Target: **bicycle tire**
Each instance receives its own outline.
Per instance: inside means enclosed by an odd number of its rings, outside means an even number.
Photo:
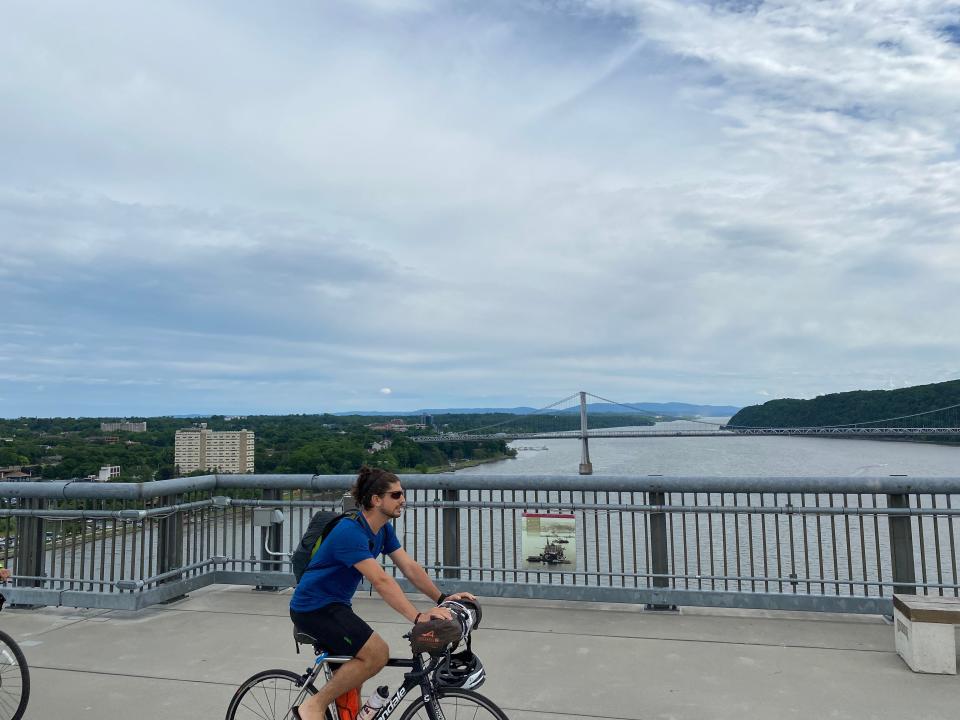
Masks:
[[[299,684],[301,676],[291,671],[283,669],[273,669],[259,672],[252,676],[239,686],[228,707],[225,720],[290,720],[292,716],[289,711],[292,704],[303,688]],[[316,694],[316,688],[309,684],[306,689],[311,696]],[[333,720],[328,709],[325,714],[326,720]]]
[[[506,714],[494,703],[484,696],[474,691],[455,688],[436,688],[436,697],[447,720],[478,720],[482,718],[494,718],[498,720],[509,720]],[[424,700],[422,696],[412,702],[402,715],[400,720],[428,720],[429,716],[426,709]],[[477,714],[480,709],[485,710],[485,714]]]
[[[25,712],[29,700],[30,690],[30,681],[27,661],[20,647],[7,632],[0,631],[0,717],[4,720],[21,720]]]

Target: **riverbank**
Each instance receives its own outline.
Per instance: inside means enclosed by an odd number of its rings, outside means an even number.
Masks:
[[[515,455],[499,454],[496,456],[479,459],[468,459],[454,462],[452,461],[446,466],[432,467],[427,470],[425,474],[435,474],[455,471],[498,462],[515,458]]]

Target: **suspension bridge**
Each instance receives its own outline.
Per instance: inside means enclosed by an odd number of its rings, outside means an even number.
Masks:
[[[606,438],[723,437],[761,436],[804,436],[811,437],[900,439],[960,438],[960,404],[907,415],[838,425],[782,427],[748,427],[696,419],[655,416],[636,406],[607,399],[585,391],[581,391],[530,413],[497,423],[463,431],[414,436],[411,440],[420,443],[504,441],[535,439],[564,439],[579,440],[583,446],[579,474],[592,474],[592,464],[589,457],[589,439]],[[626,427],[588,428],[588,398],[625,409],[647,424]],[[519,424],[529,425],[532,418],[550,413],[569,413],[571,408],[569,404],[579,398],[580,429],[548,431],[510,428]]]

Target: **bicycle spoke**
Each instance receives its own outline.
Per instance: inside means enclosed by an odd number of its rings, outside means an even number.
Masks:
[[[228,717],[232,720],[290,720],[290,707],[301,692],[301,688],[298,684],[299,679],[295,674],[284,671],[272,671],[259,676],[255,676],[243,686],[232,702]]]
[[[444,716],[449,720],[500,720],[505,716],[488,700],[479,696],[455,694],[451,692],[439,699],[439,704]],[[428,720],[429,716],[426,708],[421,702],[412,715],[406,715],[407,720]]]
[[[267,686],[255,688],[250,694],[251,698],[258,705],[258,710],[254,710],[251,706],[245,704],[244,707],[256,713],[261,718],[268,720],[275,720],[276,716],[275,710],[276,706],[276,683],[273,683],[274,689],[274,702],[271,704]],[[264,696],[261,702],[260,695]]]

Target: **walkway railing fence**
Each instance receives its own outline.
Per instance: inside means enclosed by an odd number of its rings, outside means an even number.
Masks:
[[[394,526],[406,550],[448,590],[467,589],[482,595],[634,603],[653,607],[704,606],[890,614],[892,592],[957,596],[960,531],[960,478],[733,478],[582,476],[498,476],[442,474],[401,476],[407,491],[407,510]],[[292,586],[289,557],[314,511],[339,508],[353,477],[293,475],[211,475],[139,484],[72,482],[0,483],[0,556],[15,576],[1,591],[14,604],[135,609],[171,600],[210,584],[241,584],[271,591]]]

